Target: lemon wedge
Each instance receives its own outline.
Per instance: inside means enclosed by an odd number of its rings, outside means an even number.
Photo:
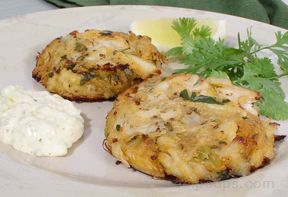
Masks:
[[[161,18],[159,19],[150,19],[134,21],[130,27],[131,31],[138,35],[144,35],[148,36],[152,38],[152,43],[160,49],[165,50],[182,45],[181,44],[181,39],[177,32],[172,28],[172,24],[173,18]],[[212,38],[215,39],[224,38],[226,33],[226,21],[224,20],[202,19],[198,19],[197,22],[197,27],[206,26],[210,26],[212,33]]]

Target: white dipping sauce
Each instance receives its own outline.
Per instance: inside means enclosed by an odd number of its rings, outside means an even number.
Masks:
[[[57,95],[52,95],[45,91],[26,91],[19,87],[12,86],[8,86],[0,92],[0,141],[11,145],[18,150],[32,155],[41,156],[61,156],[66,155],[69,147],[83,135],[84,129],[84,121],[80,114],[81,112],[69,101]]]

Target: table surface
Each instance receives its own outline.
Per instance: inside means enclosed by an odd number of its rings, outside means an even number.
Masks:
[[[21,15],[29,13],[41,11],[46,10],[58,9],[57,7],[44,1],[45,0],[0,0],[0,19],[2,19],[13,16],[17,15]],[[284,2],[288,5],[288,0],[281,0]]]
[[[57,7],[44,1],[45,0],[0,0],[0,19],[5,19],[3,18],[11,17],[17,15],[21,15],[29,13],[41,11],[46,10],[58,9]]]

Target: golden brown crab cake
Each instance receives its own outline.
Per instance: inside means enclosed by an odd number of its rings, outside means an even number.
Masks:
[[[256,92],[232,85],[229,80],[213,78],[202,79],[196,75],[184,74],[182,75],[174,75],[167,78],[155,77],[133,86],[118,96],[112,110],[108,113],[105,131],[106,145],[113,156],[114,156],[124,164],[154,177],[167,178],[174,177],[174,181],[184,183],[198,183],[204,181],[217,181],[234,177],[244,176],[263,166],[274,157],[274,132],[277,126],[267,120],[261,120],[258,116],[258,111],[252,106],[260,96]]]
[[[137,82],[147,78],[161,73],[160,67],[165,58],[151,43],[151,38],[144,36],[137,36],[131,32],[127,33],[93,30],[87,30],[82,33],[76,31],[72,32],[68,35],[58,38],[53,41],[38,55],[36,66],[33,71],[32,76],[51,92],[56,93],[68,99],[78,101],[91,101],[114,98],[121,92]]]

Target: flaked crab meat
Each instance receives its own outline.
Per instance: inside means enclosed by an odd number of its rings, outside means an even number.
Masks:
[[[106,144],[112,155],[124,164],[154,177],[169,179],[179,183],[199,183],[209,181],[217,181],[229,178],[244,176],[267,164],[269,160],[273,159],[275,154],[274,145],[274,135],[277,125],[268,120],[260,119],[255,103],[259,97],[258,92],[235,86],[228,80],[213,78],[204,79],[196,75],[182,74],[165,78],[158,76],[149,79],[137,85],[133,86],[118,96],[111,111],[108,115],[105,130]]]

